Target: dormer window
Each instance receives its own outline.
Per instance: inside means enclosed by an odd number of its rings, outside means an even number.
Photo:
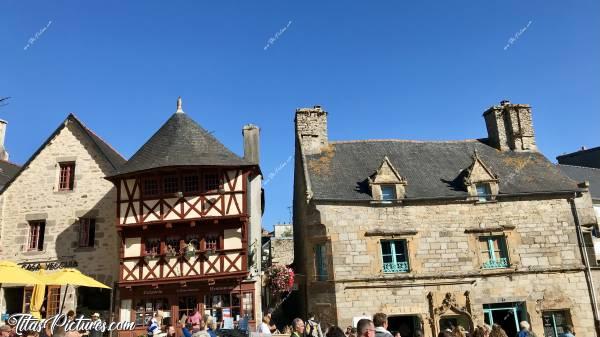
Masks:
[[[396,193],[396,189],[395,185],[381,185],[382,199],[383,200],[391,201],[392,200],[396,200],[397,198]]]
[[[490,184],[488,183],[477,183],[476,185],[475,183],[478,200],[479,202],[483,202],[490,201],[491,199],[491,191]]]
[[[403,199],[405,195],[406,180],[400,175],[391,163],[386,155],[376,172],[371,175],[368,179],[373,201],[376,202],[389,204],[400,199]]]
[[[494,201],[499,192],[498,178],[482,160],[476,151],[474,152],[472,164],[464,172],[464,183],[469,195],[468,199],[483,203],[487,202]]]

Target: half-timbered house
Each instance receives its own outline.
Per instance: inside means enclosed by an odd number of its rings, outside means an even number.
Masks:
[[[117,189],[116,224],[121,239],[118,308],[121,320],[134,320],[142,330],[155,311],[162,310],[165,314],[165,324],[176,324],[185,315],[190,316],[196,311],[216,317],[217,321],[236,321],[243,317],[252,327],[260,313],[260,287],[255,285],[254,280],[260,273],[260,245],[262,206],[261,174],[258,165],[258,127],[246,124],[243,129],[245,157],[237,156],[182,111],[179,98],[177,111],[167,121],[115,174],[107,178],[114,183]]]

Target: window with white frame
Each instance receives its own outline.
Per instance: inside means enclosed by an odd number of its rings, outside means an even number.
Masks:
[[[410,268],[409,267],[408,253],[407,246],[407,241],[403,239],[401,240],[381,240],[382,264],[384,273],[395,273],[408,272]]]

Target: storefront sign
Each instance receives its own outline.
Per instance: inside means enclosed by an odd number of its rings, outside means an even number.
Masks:
[[[68,261],[57,261],[35,262],[30,262],[18,263],[23,268],[30,271],[34,271],[42,269],[49,270],[53,270],[67,268],[74,268],[78,266],[77,261],[73,260]]]
[[[210,291],[212,292],[221,291],[232,291],[234,287],[232,286],[220,286],[216,287],[210,287]]]
[[[142,292],[144,293],[142,294],[147,295],[162,294],[163,293],[162,290],[158,290],[158,289],[156,290],[146,290]]]
[[[178,293],[195,292],[199,292],[199,289],[197,288],[180,288],[175,291]]]

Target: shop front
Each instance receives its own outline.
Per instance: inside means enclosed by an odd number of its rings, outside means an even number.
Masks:
[[[172,324],[181,336],[180,328],[186,323],[187,318],[193,315],[197,311],[203,315],[210,315],[217,323],[218,328],[230,328],[239,325],[243,320],[248,323],[248,328],[253,328],[256,323],[254,319],[255,300],[254,295],[254,283],[247,283],[240,279],[226,279],[213,282],[212,286],[206,281],[166,284],[155,286],[136,286],[120,288],[120,303],[119,312],[121,321],[134,321],[137,327],[133,332],[125,331],[119,332],[119,337],[138,336],[145,333],[146,329],[154,314],[158,311],[163,311],[163,319],[162,324],[165,328]]]

